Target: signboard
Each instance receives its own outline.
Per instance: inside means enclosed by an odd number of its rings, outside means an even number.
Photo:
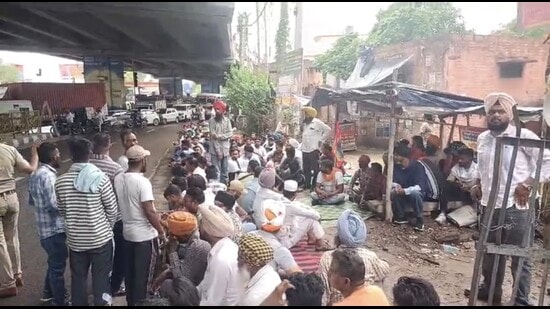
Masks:
[[[340,126],[341,139],[341,143],[342,151],[350,151],[357,150],[357,145],[356,140],[357,134],[356,123],[354,122],[342,122],[338,125]]]
[[[283,74],[297,74],[301,73],[301,71],[303,64],[303,49],[301,48],[287,53],[284,58],[284,65],[280,73]]]
[[[517,2],[518,8],[518,12],[517,16],[518,26],[523,29],[527,29],[544,26],[550,26],[550,2]]]
[[[466,128],[460,127],[459,129],[460,133],[460,137],[463,143],[468,147],[474,150],[477,150],[477,139],[479,135],[480,134],[485,131],[487,129],[471,127]]]

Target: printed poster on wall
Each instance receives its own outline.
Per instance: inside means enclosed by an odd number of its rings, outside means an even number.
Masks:
[[[460,137],[462,141],[466,146],[475,150],[477,150],[477,139],[479,135],[480,134],[486,130],[487,129],[481,128],[470,127],[464,128],[460,127],[459,129],[460,133]]]

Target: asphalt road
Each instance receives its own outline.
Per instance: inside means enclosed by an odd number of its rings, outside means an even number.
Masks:
[[[46,256],[39,242],[34,214],[33,210],[28,205],[28,183],[27,178],[19,177],[17,183],[17,192],[20,203],[19,226],[20,247],[22,263],[23,277],[25,285],[18,289],[18,296],[4,299],[0,299],[0,306],[22,306],[26,305],[31,306],[41,304],[40,300],[43,287],[45,272],[47,267],[46,260]],[[173,141],[177,140],[177,133],[181,125],[170,124],[165,126],[143,128],[136,131],[138,136],[139,144],[151,151],[151,157],[146,175],[150,177],[154,168],[163,157],[167,148],[171,146]],[[56,142],[61,153],[61,159],[62,163],[58,173],[62,174],[67,171],[71,164],[70,155],[68,149],[67,140],[63,140]],[[115,160],[123,153],[123,149],[120,139],[117,134],[113,134],[112,137],[113,146],[111,150],[111,157]],[[70,283],[70,275],[67,260],[67,269],[65,273],[67,289]],[[21,152],[24,157],[30,159],[30,149],[22,149]]]

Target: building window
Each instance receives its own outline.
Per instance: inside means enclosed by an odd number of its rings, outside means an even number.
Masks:
[[[520,62],[502,62],[504,63],[499,63],[499,72],[500,78],[522,78],[524,67],[524,63]]]
[[[376,124],[376,134],[375,132],[376,138],[382,138],[384,139],[389,138],[390,134],[390,123],[386,121],[377,121]]]

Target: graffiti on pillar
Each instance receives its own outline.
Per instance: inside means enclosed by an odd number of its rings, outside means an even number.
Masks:
[[[107,101],[107,105],[124,109],[126,100],[126,90],[124,84],[124,62],[117,60],[108,58],[96,57],[84,57],[84,77],[86,83],[95,82],[101,82],[105,84],[105,88]]]

